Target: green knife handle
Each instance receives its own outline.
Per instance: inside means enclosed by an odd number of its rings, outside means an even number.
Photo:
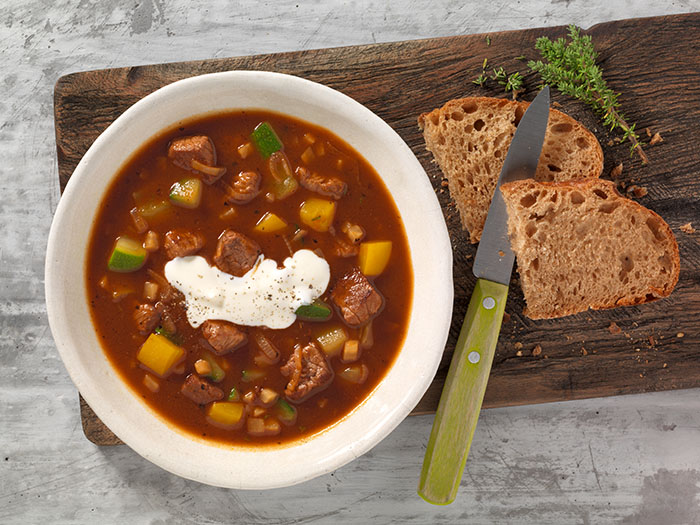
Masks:
[[[479,278],[474,289],[456,346],[441,396],[427,447],[421,474],[418,493],[423,499],[432,504],[449,504],[455,499],[462,476],[479,415],[501,327],[508,289],[505,285]]]

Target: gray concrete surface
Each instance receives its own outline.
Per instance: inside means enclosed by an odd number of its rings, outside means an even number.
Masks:
[[[84,438],[79,421],[77,394],[56,352],[47,323],[43,292],[44,251],[51,218],[59,198],[52,113],[52,87],[60,75],[86,69],[292,50],[574,23],[584,27],[611,19],[699,11],[699,1],[564,0],[388,2],[364,0],[238,2],[177,0],[81,1],[5,0],[0,15],[0,52],[2,56],[0,117],[0,388],[0,523],[24,523],[497,523],[582,524],[596,523],[700,524],[700,390],[693,390],[484,411],[457,502],[447,507],[431,507],[418,498],[414,490],[433,417],[410,417],[374,450],[338,471],[298,486],[266,492],[233,491],[209,487],[175,477],[146,462],[126,447],[97,448]]]

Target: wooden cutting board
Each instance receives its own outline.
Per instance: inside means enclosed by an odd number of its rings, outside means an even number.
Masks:
[[[681,257],[680,283],[670,298],[647,305],[586,313],[557,320],[533,321],[523,316],[523,296],[518,286],[511,286],[504,324],[483,406],[488,407],[526,404],[700,386],[700,233],[685,233],[679,226],[689,222],[700,229],[700,13],[684,15],[619,21],[597,25],[588,31],[600,54],[600,63],[610,87],[621,92],[622,110],[646,138],[645,128],[661,134],[664,142],[645,148],[651,162],[643,167],[637,157],[630,157],[627,144],[617,144],[588,109],[563,95],[553,95],[560,108],[586,124],[600,140],[605,154],[604,179],[620,161],[624,166],[619,186],[639,185],[649,192],[638,201],[663,216],[677,236]],[[60,182],[63,189],[79,160],[99,134],[130,105],[165,84],[200,74],[239,69],[268,70],[296,75],[334,87],[364,104],[390,124],[410,146],[427,171],[442,206],[453,244],[455,293],[453,321],[443,360],[436,378],[414,413],[434,412],[475,279],[470,270],[476,246],[469,245],[439,171],[426,149],[415,120],[420,113],[432,110],[453,98],[471,95],[507,96],[495,88],[484,89],[472,84],[487,57],[489,65],[523,73],[528,89],[519,98],[531,101],[538,83],[519,56],[538,58],[534,45],[537,36],[565,36],[566,27],[539,29],[201,61],[153,65],[76,73],[59,78],[55,88],[55,122]],[[120,443],[81,399],[81,412],[86,436],[97,445]]]

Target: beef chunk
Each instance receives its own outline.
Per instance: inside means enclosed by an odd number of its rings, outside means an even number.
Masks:
[[[333,372],[324,355],[314,343],[309,343],[305,346],[297,345],[287,363],[280,368],[282,374],[289,379],[285,392],[286,397],[292,401],[299,402],[322,390],[329,385],[333,378]]]
[[[165,233],[164,248],[167,256],[171,259],[178,257],[182,257],[196,253],[204,246],[204,236],[200,233],[181,230],[172,230]]]
[[[243,171],[233,177],[232,184],[227,188],[226,195],[226,202],[236,204],[246,204],[256,197],[260,193],[261,175],[255,171]]]
[[[231,323],[225,321],[207,320],[202,325],[202,333],[204,337],[211,346],[217,355],[223,355],[238,348],[247,342],[247,334]]]
[[[216,154],[213,142],[208,136],[200,135],[175,139],[170,144],[168,152],[168,157],[172,160],[174,164],[182,168],[195,171],[191,164],[193,159],[207,166],[216,166]]]
[[[156,306],[146,303],[138,306],[133,315],[136,322],[139,333],[143,335],[151,333],[155,327],[159,324],[163,310],[162,306],[159,304]]]
[[[359,246],[357,245],[351,244],[341,239],[336,238],[334,241],[332,252],[333,251],[334,255],[345,258],[353,257],[359,254]]]
[[[223,231],[219,238],[217,248],[214,257],[214,261],[217,267],[222,271],[238,277],[242,276],[254,266],[257,259],[261,252],[259,245],[254,241],[244,235],[229,229]]]
[[[181,388],[181,393],[199,405],[203,405],[223,399],[224,393],[221,389],[209,383],[209,382],[195,374],[189,374],[185,380]]]
[[[365,324],[380,312],[383,306],[383,298],[373,285],[358,269],[354,269],[337,281],[331,293],[331,298],[339,309],[346,323],[352,327],[358,327]]]
[[[335,177],[327,177],[313,173],[303,167],[297,167],[296,173],[300,183],[304,188],[322,195],[336,199],[340,199],[347,191],[347,184],[343,181]]]

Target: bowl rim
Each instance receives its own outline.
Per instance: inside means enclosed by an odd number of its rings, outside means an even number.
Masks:
[[[60,356],[74,384],[97,415],[123,442],[146,459],[179,476],[217,486],[242,489],[259,489],[289,486],[335,470],[368,451],[390,433],[414,408],[429,386],[439,366],[451,321],[453,294],[451,244],[440,206],[425,171],[409,147],[387,123],[363,105],[346,95],[327,86],[295,76],[267,71],[229,71],[190,77],[164,86],[136,102],[109,125],[92,144],[75,169],[58,203],[49,234],[45,267],[45,294],[49,324]],[[420,280],[431,283],[433,296],[443,298],[433,304],[429,315],[433,321],[434,339],[429,357],[418,363],[417,381],[408,385],[405,396],[390,407],[373,399],[396,366],[409,341],[410,326],[398,356],[379,384],[360,405],[339,421],[309,438],[278,447],[252,448],[229,446],[198,440],[166,423],[141,401],[134,399],[146,409],[129,415],[121,413],[118,400],[106,398],[101,383],[110,381],[109,374],[95,377],[81,358],[78,348],[78,329],[70,326],[64,273],[66,269],[66,224],[73,220],[75,212],[71,207],[80,196],[80,190],[97,160],[129,126],[171,100],[199,91],[214,90],[222,83],[230,86],[279,84],[297,91],[305,97],[328,100],[335,104],[330,113],[340,112],[345,119],[351,116],[396,150],[394,154],[413,171],[411,184],[418,190],[411,198],[421,207],[422,219],[431,230],[431,247],[441,255],[433,259],[432,274],[417,275],[411,238],[403,213],[402,218],[411,249],[414,288],[411,324],[416,314],[416,291]],[[148,424],[175,435],[165,434],[167,440],[180,446],[178,439],[188,439],[197,452],[220,459],[230,457],[246,463],[251,452],[258,457],[265,456],[269,463],[279,459],[287,461],[291,450],[306,455],[320,439],[329,456],[317,461],[307,461],[288,469],[265,466],[249,480],[232,476],[231,464],[216,472],[204,469],[192,459],[178,463],[157,450],[154,443],[145,438],[141,428],[132,424],[144,418],[143,413],[149,413]],[[321,436],[340,435],[337,430],[364,410],[370,400],[378,416],[377,424],[361,435],[355,432],[356,441],[335,448]],[[122,167],[123,163],[101,178],[101,201],[111,182]],[[367,156],[349,140],[329,126],[324,126],[348,142],[362,155]],[[100,346],[99,356],[111,370],[111,365]],[[168,129],[183,118],[158,127],[162,130]],[[119,378],[125,388],[136,398],[132,389]],[[378,168],[374,167],[388,188],[389,185]],[[141,139],[141,145],[152,138],[152,134]],[[204,113],[197,111],[188,118],[195,118]],[[83,277],[83,301],[87,303]],[[127,162],[135,150],[124,156]],[[223,456],[215,450],[227,449]],[[395,194],[389,190],[399,209]],[[224,112],[223,107],[211,112]],[[266,109],[263,103],[255,108]],[[254,108],[248,105],[236,109]]]

